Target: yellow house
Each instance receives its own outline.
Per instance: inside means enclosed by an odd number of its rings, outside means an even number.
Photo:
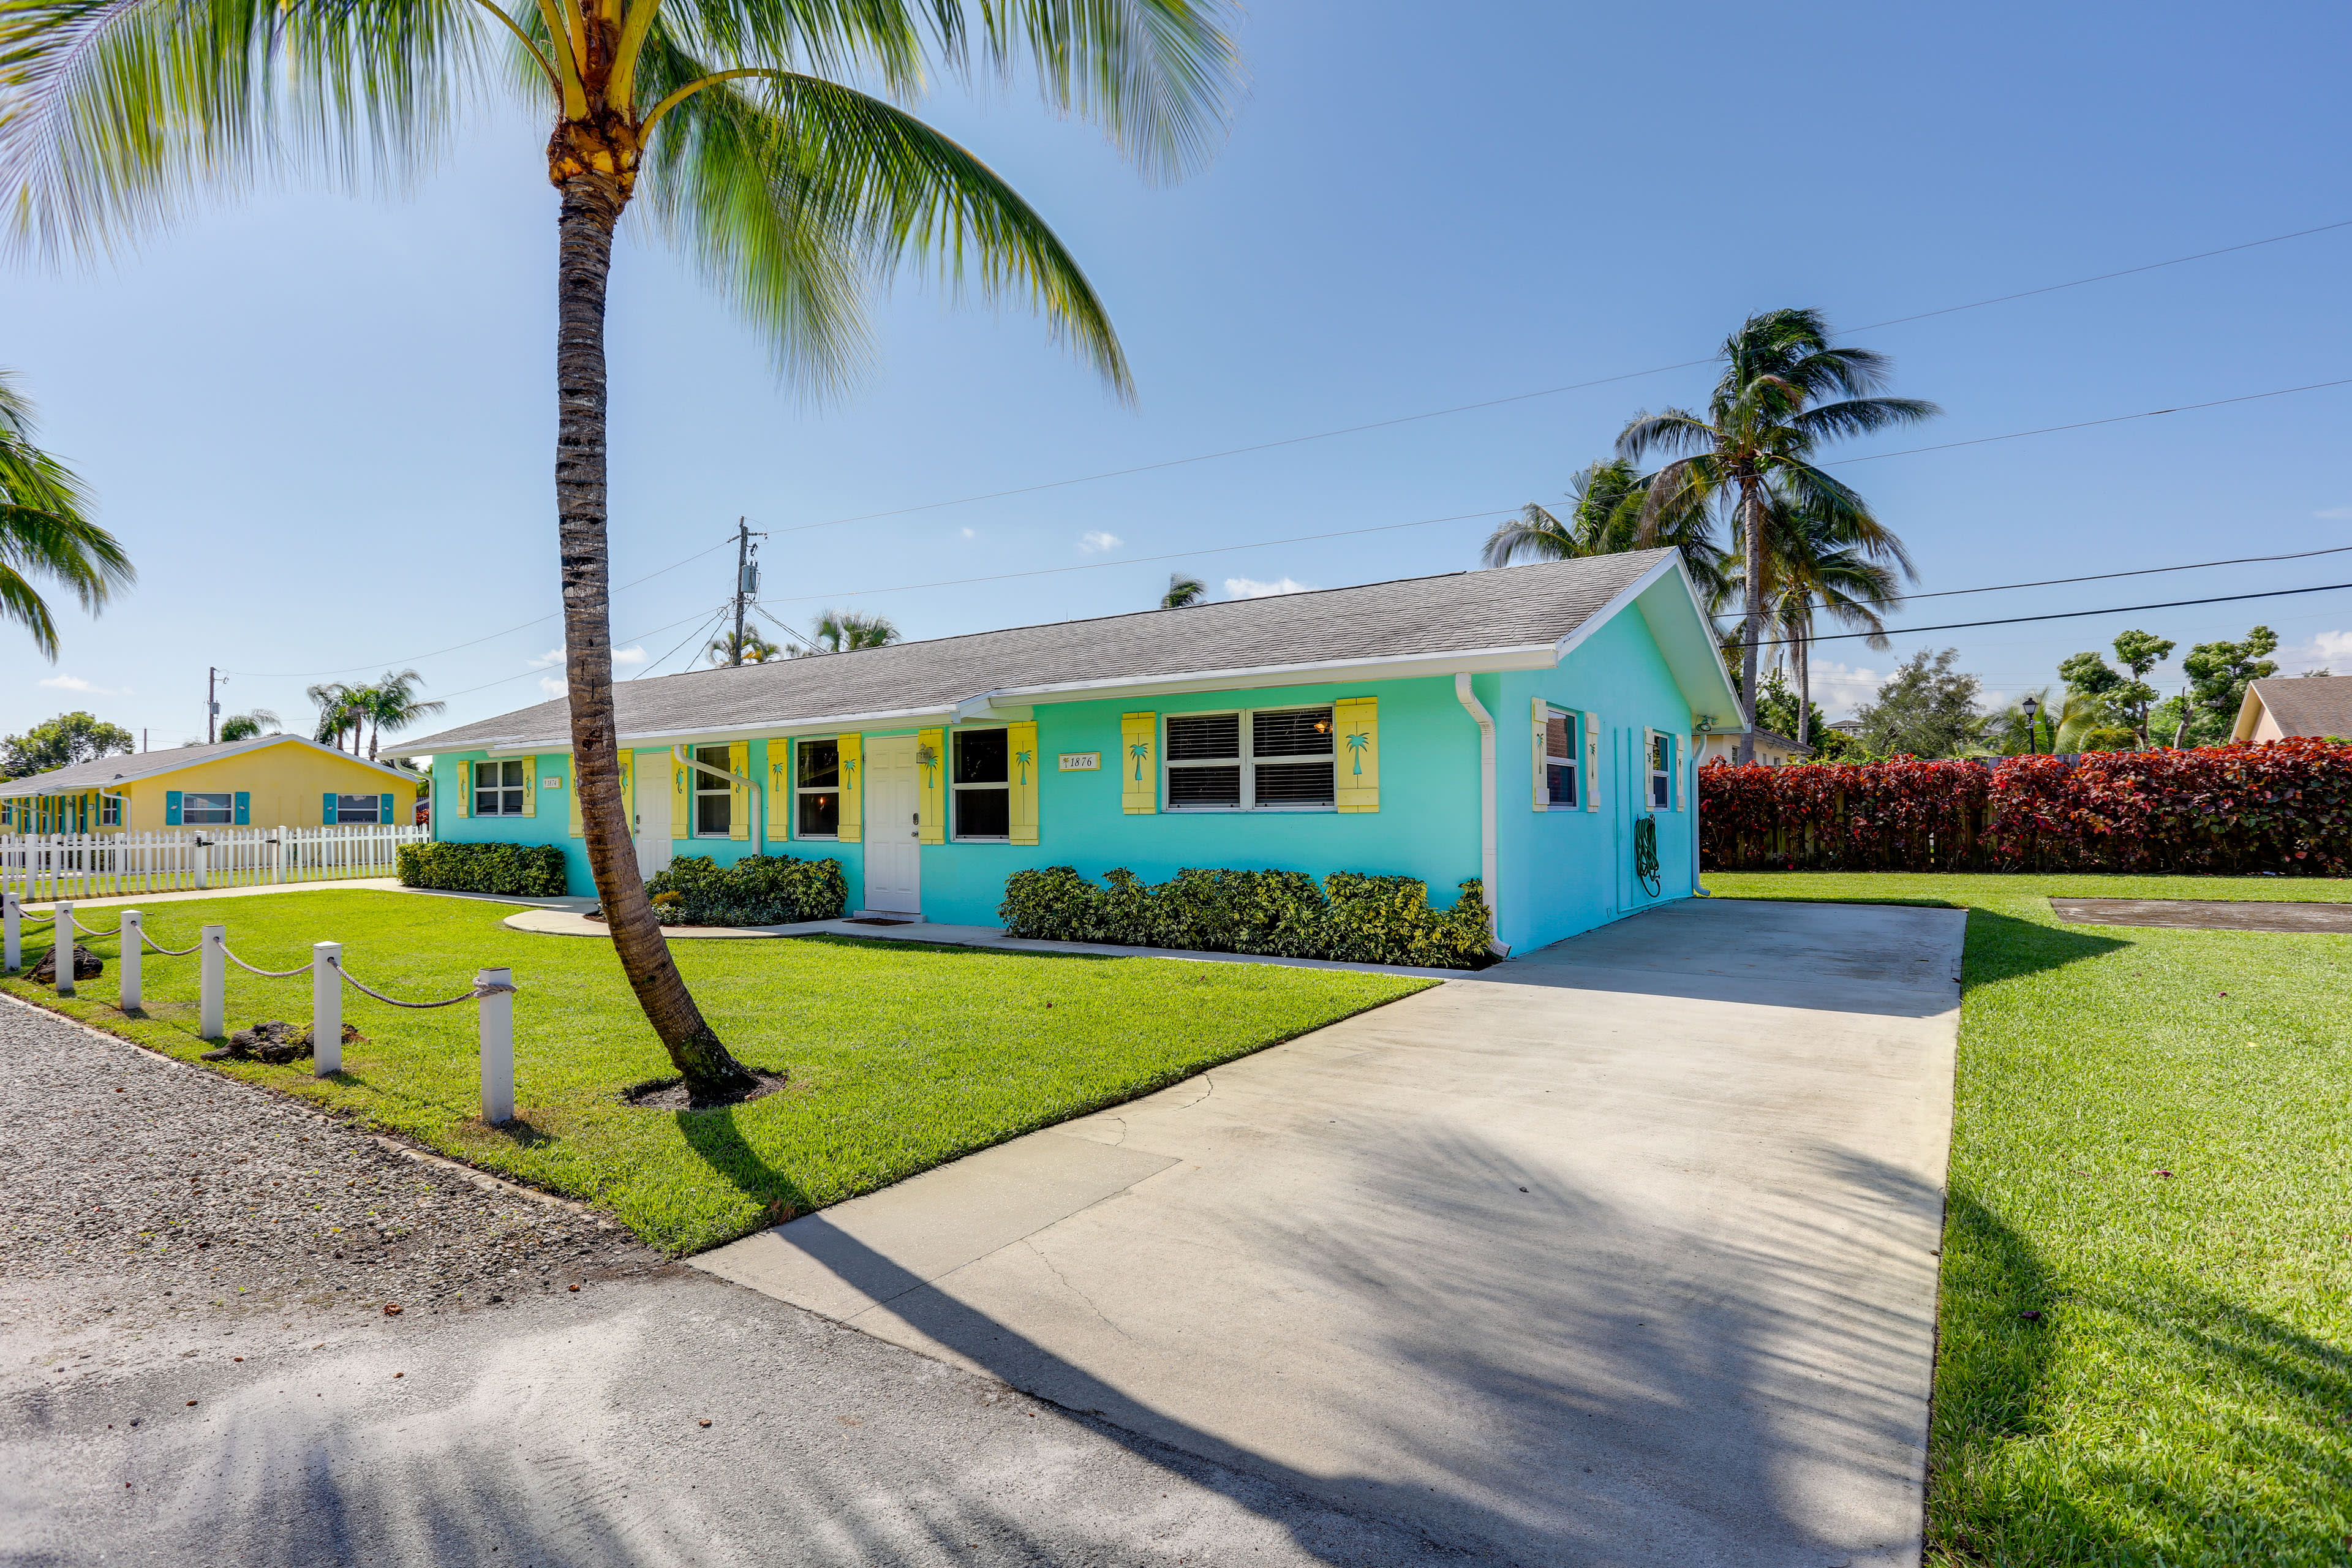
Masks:
[[[14,833],[114,833],[189,828],[410,823],[414,818],[415,775],[293,735],[272,735],[241,741],[105,757],[30,777],[0,782],[0,830]]]

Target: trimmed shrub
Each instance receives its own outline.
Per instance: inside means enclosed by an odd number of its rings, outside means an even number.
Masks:
[[[2352,745],[2330,740],[2293,738],[2261,744],[1933,762],[1905,758],[1863,766],[1710,764],[1698,772],[1703,863],[1711,869],[2081,870],[2343,875],[2352,871]]]
[[[1424,883],[1415,878],[1334,873],[1319,888],[1313,878],[1297,872],[1186,868],[1167,882],[1148,886],[1126,868],[1114,869],[1098,887],[1067,866],[1017,872],[1008,878],[1000,916],[1009,935],[1026,938],[1446,968],[1477,968],[1493,962],[1482,889],[1475,879],[1461,884],[1455,904],[1443,912],[1430,907]]]
[[[646,884],[663,924],[725,926],[760,926],[841,918],[846,908],[846,883],[839,860],[754,855],[721,867],[708,856],[679,856]]]
[[[491,843],[429,842],[400,846],[397,851],[397,876],[403,886],[446,890],[551,898],[567,893],[566,851],[556,846]]]

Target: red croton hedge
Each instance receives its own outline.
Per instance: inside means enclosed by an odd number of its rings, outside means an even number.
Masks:
[[[2072,870],[2352,874],[2352,744],[2299,738],[2250,745],[1960,761],[1895,760],[1864,766],[1710,764],[1699,772],[1702,852],[1706,867],[1731,869]]]

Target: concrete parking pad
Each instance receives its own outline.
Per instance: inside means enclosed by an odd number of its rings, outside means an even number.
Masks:
[[[1804,1565],[1916,1563],[1963,912],[1920,908],[1718,901],[1671,906],[1381,1008],[1171,1088],[704,1255],[709,1270],[1169,1447],[1402,1526],[1443,1549],[1528,1563]]]
[[[2352,933],[2352,903],[2284,901],[2095,899],[2053,898],[2049,904],[2060,920],[2074,924],[2103,924],[2186,929],[2318,933]]]

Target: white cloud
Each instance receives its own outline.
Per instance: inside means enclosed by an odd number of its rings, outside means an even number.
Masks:
[[[112,689],[100,688],[83,679],[67,674],[61,674],[54,677],[42,679],[37,683],[39,687],[94,695],[121,695]]]
[[[967,526],[961,529],[961,534],[963,539],[971,540],[977,537],[976,529]]]
[[[2352,631],[2320,631],[2311,641],[2283,651],[2280,661],[2284,671],[2292,673],[2309,668],[2326,668],[2337,674],[2352,674]]]
[[[568,689],[566,679],[552,676],[541,676],[537,683],[546,697],[552,699],[565,696]]]
[[[1228,595],[1234,598],[1260,598],[1311,591],[1311,585],[1301,584],[1286,575],[1275,582],[1265,582],[1242,577],[1224,579],[1224,586]]]
[[[560,646],[549,650],[544,654],[528,661],[531,668],[547,668],[563,662],[565,649]]]
[[[1810,673],[1811,695],[1815,704],[1832,720],[1851,716],[1857,708],[1873,700],[1887,676],[1866,668],[1847,666],[1834,661],[1815,658]]]
[[[614,650],[611,656],[613,664],[631,666],[645,663],[647,657],[646,649],[640,645],[630,648]]]
[[[2352,521],[2352,506],[2340,506],[2318,510],[2314,513],[2315,517],[2324,520],[2336,521]]]
[[[647,656],[644,647],[640,646],[625,649],[616,649],[611,654],[612,662],[616,665],[633,665],[644,663]],[[562,665],[565,659],[566,648],[559,647],[528,661],[532,668],[545,668]],[[542,688],[548,683],[541,681]]]
[[[1117,536],[1104,531],[1090,531],[1080,537],[1079,547],[1083,552],[1091,553],[1108,552],[1119,547],[1123,542]]]

